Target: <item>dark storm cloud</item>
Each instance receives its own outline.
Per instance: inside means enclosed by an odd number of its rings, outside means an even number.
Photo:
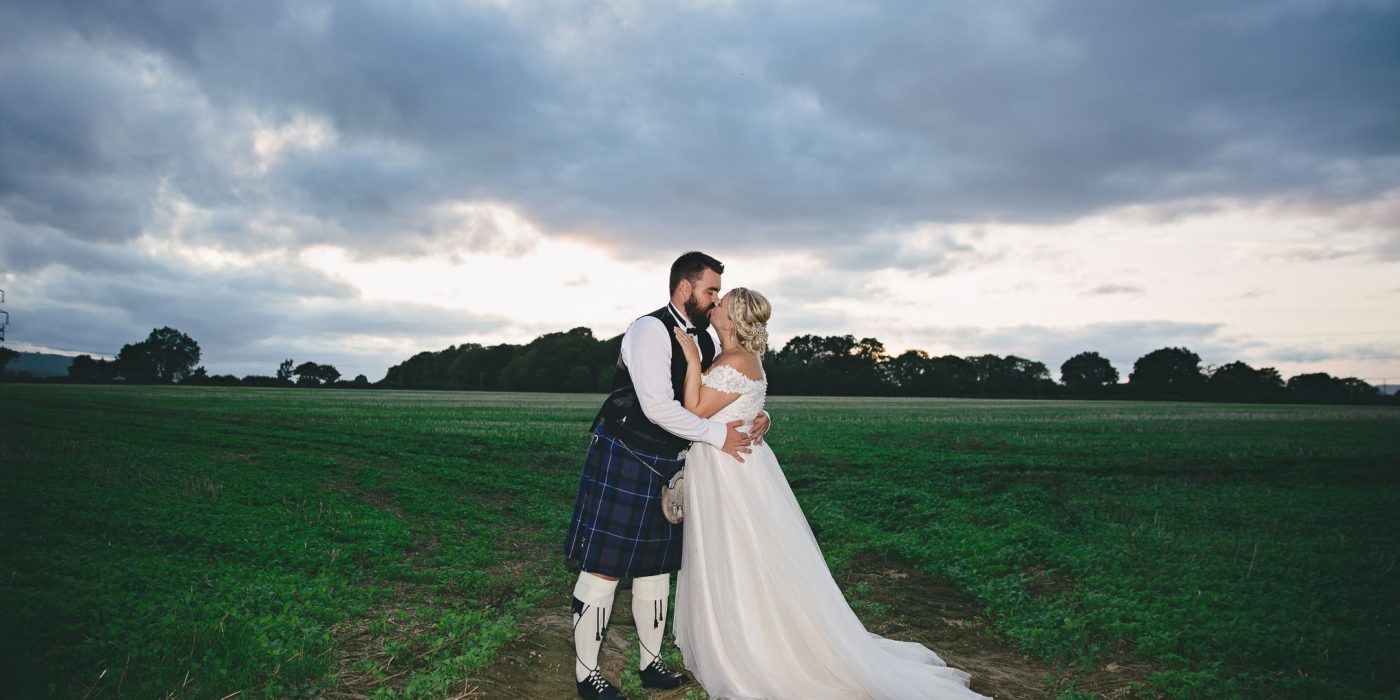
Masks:
[[[318,272],[281,265],[258,269],[224,272],[182,269],[176,265],[160,264],[138,274],[110,275],[88,275],[59,268],[37,278],[38,284],[28,290],[32,296],[41,296],[53,303],[94,311],[125,320],[135,329],[169,325],[219,344],[241,345],[258,336],[300,330],[296,322],[307,320],[301,310],[306,300],[354,301],[356,290]],[[26,339],[34,344],[46,344],[45,334],[37,331]]]
[[[514,202],[549,226],[636,243],[708,238],[726,244],[758,235],[775,246],[856,237],[924,221],[1059,220],[1122,204],[1203,196],[1365,198],[1396,185],[1400,134],[1400,49],[1389,30],[1400,21],[1397,5],[1353,3],[992,4],[768,5],[701,9],[538,6],[505,10],[452,3],[152,3],[124,6],[60,2],[3,11],[13,43],[3,51],[4,207],[17,220],[38,221],[90,238],[120,238],[143,225],[158,183],[201,201],[247,200],[246,207],[308,214],[334,222],[337,234],[367,246],[432,236],[415,225],[417,211],[445,200],[488,198]],[[227,157],[226,144],[194,122],[247,109],[274,123],[302,112],[326,119],[342,138],[331,151],[289,158],[250,185],[203,161]],[[147,59],[165,64],[189,92],[132,84]]]
[[[852,282],[812,293],[870,292],[866,271],[892,268],[932,276],[995,262],[1002,254],[973,233],[979,224],[1060,222],[1127,204],[1156,204],[1165,217],[1199,206],[1190,199],[1301,199],[1323,208],[1366,202],[1400,186],[1400,5],[1390,2],[977,3],[739,3],[681,9],[672,4],[400,2],[83,2],[0,3],[0,272],[23,276],[56,322],[96,329],[177,325],[208,345],[262,348],[286,336],[349,338],[362,326],[360,314],[381,317],[380,332],[436,339],[444,326],[460,333],[501,328],[504,320],[435,309],[362,303],[344,283],[295,264],[295,253],[314,243],[341,245],[357,256],[525,252],[501,227],[453,213],[452,203],[490,200],[518,210],[545,230],[595,240],[624,259],[666,248],[805,252]],[[137,247],[143,237],[255,254],[282,250],[277,269],[197,273]],[[1130,354],[1176,333],[1170,327],[1092,326],[1085,338]],[[325,142],[259,154],[257,133],[303,123],[325,126]],[[110,348],[137,338],[69,328],[32,341]],[[1053,355],[1081,340],[1025,329]],[[1400,259],[1400,242],[1389,236],[1369,252],[1383,259]],[[771,295],[802,296],[798,270]],[[1211,337],[1206,325],[1181,340]],[[839,330],[815,315],[812,328]]]
[[[51,226],[83,239],[117,241],[134,237],[147,222],[167,163],[182,146],[181,131],[188,116],[165,95],[152,93],[140,84],[138,76],[75,46],[60,35],[52,43],[36,41],[0,48],[0,208],[17,222]],[[0,11],[0,22],[13,12]]]
[[[161,264],[131,247],[71,237],[58,230],[41,226],[28,226],[0,217],[0,230],[6,235],[0,236],[0,272],[19,273],[37,273],[50,267],[61,266],[78,272],[102,274],[128,274],[161,269]]]
[[[6,309],[11,315],[7,333],[11,341],[22,339],[32,345],[63,351],[68,354],[87,354],[95,356],[114,356],[123,344],[141,340],[150,329],[137,330],[124,310],[101,307],[91,307],[43,298],[32,299],[27,295],[8,295]],[[141,337],[133,337],[140,332]]]
[[[853,9],[801,7],[734,11],[738,17],[690,23],[642,44],[662,56],[654,69],[678,97],[651,103],[667,140],[697,167],[669,169],[640,190],[717,235],[758,230],[775,237],[850,235],[911,221],[1060,220],[1114,205],[1206,195],[1366,198],[1395,185],[1400,106],[1394,69],[1400,55],[1385,26],[1395,26],[1395,7],[1311,5],[1297,9],[1198,3],[1151,7],[1106,3],[1053,7],[1038,4],[961,6],[912,3]],[[725,116],[708,120],[707,106],[726,104]],[[615,186],[616,174],[599,172],[598,186]],[[702,181],[677,183],[693,173]]]
[[[0,204],[16,221],[49,225],[86,239],[111,240],[133,237],[149,221],[162,188],[202,206],[239,204],[246,216],[310,215],[330,225],[311,229],[313,240],[331,228],[354,244],[416,233],[415,212],[438,201],[510,194],[487,182],[529,165],[523,155],[553,138],[529,101],[551,89],[531,77],[528,42],[498,13],[437,7],[339,3],[323,12],[311,5],[151,3],[113,10],[110,5],[52,3],[33,8],[0,8],[0,25],[14,20],[5,34],[14,41],[0,51],[0,153]],[[236,150],[249,151],[250,117],[275,126],[300,113],[326,120],[343,137],[335,149],[305,155],[257,176],[234,173]],[[234,246],[247,232],[235,229],[226,233]],[[520,127],[533,123],[535,135]]]

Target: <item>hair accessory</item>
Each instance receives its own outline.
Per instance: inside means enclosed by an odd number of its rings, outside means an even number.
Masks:
[[[766,324],[762,322],[757,322],[751,325],[751,327],[754,332],[766,332]]]

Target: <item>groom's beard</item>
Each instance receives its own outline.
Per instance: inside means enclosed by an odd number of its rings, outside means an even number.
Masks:
[[[707,330],[710,324],[709,313],[710,308],[703,308],[696,299],[693,297],[685,303],[684,307],[686,315],[696,329],[703,331]]]

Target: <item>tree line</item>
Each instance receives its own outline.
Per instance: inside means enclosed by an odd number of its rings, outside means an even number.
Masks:
[[[283,360],[273,376],[250,375],[240,378],[233,375],[209,375],[200,362],[202,351],[197,341],[174,328],[162,327],[151,331],[145,340],[124,345],[114,359],[108,360],[85,354],[74,357],[68,368],[67,381],[77,383],[185,384],[190,385],[293,387],[326,386],[364,388],[373,386],[362,373],[350,381],[341,381],[341,374],[333,365],[305,362],[294,366],[294,359]],[[20,353],[0,347],[0,371]]]
[[[1256,368],[1240,361],[1205,367],[1197,354],[1184,347],[1163,347],[1136,359],[1125,383],[1111,361],[1092,351],[1081,352],[1061,363],[1058,383],[1043,362],[1013,355],[935,356],[913,349],[891,357],[877,338],[801,335],[763,357],[772,395],[950,397],[1164,399],[1255,402],[1317,402],[1328,403],[1400,401],[1358,378],[1337,378],[1325,373],[1305,373],[1286,379],[1273,367]],[[419,353],[388,369],[384,378],[373,384],[362,374],[347,382],[333,365],[285,359],[271,375],[209,375],[200,363],[199,343],[174,328],[153,329],[145,340],[125,345],[113,361],[76,356],[68,370],[68,381],[83,383],[123,382],[229,386],[373,388],[580,392],[606,392],[611,386],[623,336],[598,340],[587,327],[546,334],[526,344],[465,344]],[[0,346],[0,370],[17,354]]]
[[[781,350],[771,350],[763,357],[771,395],[1162,399],[1255,402],[1400,402],[1358,378],[1337,378],[1325,373],[1300,374],[1285,381],[1274,367],[1256,368],[1238,361],[1216,367],[1204,366],[1196,353],[1181,347],[1160,348],[1138,358],[1124,384],[1116,367],[1095,351],[1081,352],[1061,363],[1059,383],[1043,362],[1011,355],[935,356],[913,349],[891,357],[877,338],[804,335],[793,338]],[[387,388],[583,392],[601,392],[610,389],[622,338],[596,339],[589,328],[579,327],[566,332],[546,334],[525,345],[504,344],[487,346],[472,343],[417,354],[392,367],[376,386]]]
[[[875,338],[857,340],[852,336],[804,336],[797,336],[780,350],[765,356],[771,393],[807,395],[867,395],[944,397],[1163,399],[1256,402],[1372,402],[1388,400],[1400,402],[1400,398],[1384,396],[1379,389],[1357,378],[1337,378],[1325,373],[1300,374],[1285,381],[1274,367],[1255,368],[1239,360],[1216,367],[1202,365],[1199,355],[1184,347],[1164,347],[1145,354],[1135,361],[1126,383],[1120,383],[1120,373],[1108,359],[1093,351],[1080,352],[1060,364],[1060,381],[1055,383],[1045,363],[1013,355],[931,356],[920,350],[910,350],[893,357],[886,354],[882,344]]]

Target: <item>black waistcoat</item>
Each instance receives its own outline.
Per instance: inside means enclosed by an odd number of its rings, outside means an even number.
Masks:
[[[611,433],[635,449],[658,455],[674,455],[689,446],[690,440],[673,435],[649,420],[642,410],[630,373],[619,354],[612,390],[605,401],[595,421],[603,421]],[[670,375],[674,398],[683,402],[687,361],[672,329],[680,325],[666,306],[646,315],[659,319],[665,327],[671,347]],[[700,331],[695,335],[701,354],[701,371],[708,369],[715,355],[714,343],[708,332]]]

